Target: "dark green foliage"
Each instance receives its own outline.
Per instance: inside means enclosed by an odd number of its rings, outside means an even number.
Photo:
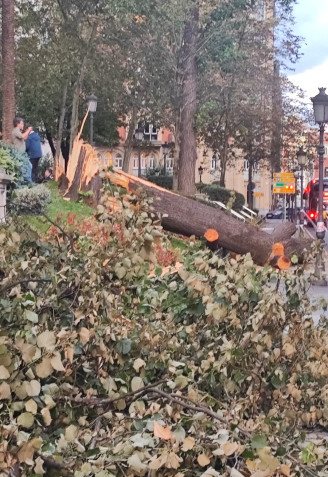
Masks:
[[[44,184],[40,184],[34,187],[23,187],[16,190],[11,204],[14,211],[20,214],[24,214],[33,215],[43,212],[47,204],[51,203],[51,196],[50,191]]]
[[[12,147],[4,143],[0,142],[0,167],[6,170],[8,174],[13,175],[13,186],[20,187],[25,184],[31,182],[31,165],[27,154],[23,153]]]
[[[147,180],[154,183],[159,186],[163,187],[167,189],[172,190],[173,186],[173,176],[159,176],[151,175],[147,177]]]
[[[213,184],[205,186],[202,191],[208,195],[210,200],[215,201],[219,201],[227,205],[231,198],[232,198],[232,194],[235,194],[235,199],[232,208],[236,210],[240,210],[245,203],[245,197],[241,194],[235,191],[230,190],[219,186],[217,183],[213,183]]]

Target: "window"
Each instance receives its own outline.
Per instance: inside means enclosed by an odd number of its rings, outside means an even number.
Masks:
[[[117,154],[115,158],[114,167],[117,169],[122,169],[123,165],[123,159],[121,155],[119,154],[118,155]]]
[[[169,170],[173,170],[173,158],[167,158],[166,161],[166,168]]]
[[[144,127],[144,140],[147,141],[157,141],[158,139],[158,131],[157,127],[152,124],[146,124]]]
[[[149,157],[151,158],[148,158],[148,168],[153,169],[155,168],[155,161],[153,157]]]
[[[328,167],[325,167],[325,171],[324,176],[327,177],[328,177]]]
[[[213,157],[212,156],[211,163],[211,170],[215,170],[219,168],[219,160],[217,158]]]
[[[133,158],[133,170],[138,170],[138,158],[139,157],[135,156]]]

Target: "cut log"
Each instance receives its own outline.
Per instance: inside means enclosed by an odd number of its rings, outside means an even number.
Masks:
[[[112,183],[124,187],[131,192],[142,189],[155,199],[152,205],[154,210],[161,218],[164,229],[188,236],[203,237],[208,229],[214,229],[219,233],[218,243],[222,247],[238,254],[245,254],[250,253],[257,264],[262,265],[267,263],[272,253],[273,244],[277,242],[276,238],[253,225],[239,221],[221,210],[193,199],[179,195],[147,181],[127,174],[120,171],[116,171],[106,174]],[[299,256],[309,247],[312,240],[289,238],[284,240],[278,240],[284,244],[286,257],[290,257],[295,254]],[[289,228],[289,235],[292,229]]]
[[[275,229],[274,228],[273,235],[275,242],[280,242],[284,240],[288,240],[290,238],[295,234],[297,229],[295,224],[290,222],[280,223]]]

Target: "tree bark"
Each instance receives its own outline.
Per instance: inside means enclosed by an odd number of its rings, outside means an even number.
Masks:
[[[182,67],[183,71],[182,98],[180,154],[178,176],[178,190],[185,195],[194,195],[196,190],[195,185],[195,168],[197,157],[197,151],[196,136],[194,126],[195,115],[197,106],[197,75],[196,54],[199,24],[199,7],[194,7],[191,11],[190,18],[185,25],[184,38],[184,46]]]
[[[167,230],[188,236],[203,237],[205,232],[209,229],[214,229],[219,233],[218,245],[238,254],[245,254],[250,253],[257,264],[262,265],[267,263],[272,252],[273,245],[277,240],[285,245],[285,254],[289,257],[295,254],[299,256],[311,244],[311,240],[302,240],[290,238],[294,232],[294,228],[290,228],[287,236],[280,240],[283,234],[271,235],[253,225],[241,222],[219,209],[190,198],[184,197],[155,185],[145,180],[116,171],[107,173],[111,182],[118,184],[133,192],[139,189],[145,190],[150,196],[155,197],[152,207],[157,214],[161,216],[162,225]]]
[[[56,152],[55,159],[58,160],[60,155],[63,136],[64,124],[66,112],[66,106],[69,80],[65,80],[62,96],[62,99],[59,118],[57,134],[56,148]]]
[[[123,165],[122,170],[125,172],[129,173],[130,167],[130,161],[131,155],[133,148],[133,136],[135,132],[135,128],[137,120],[137,109],[135,105],[133,105],[131,118],[129,122],[128,134],[126,139],[124,152]]]
[[[94,22],[92,29],[88,42],[84,56],[82,60],[80,68],[76,82],[74,86],[73,100],[72,105],[71,129],[70,134],[70,146],[69,151],[72,152],[73,143],[78,131],[79,115],[78,111],[80,96],[82,90],[85,68],[87,61],[93,42],[96,30],[96,25]]]
[[[2,86],[2,130],[3,140],[8,143],[12,142],[11,134],[13,126],[13,121],[15,114],[15,33],[14,22],[15,18],[14,9],[14,0],[2,0],[2,73],[3,77]]]
[[[46,128],[45,134],[49,144],[53,157],[54,158],[55,158],[56,152],[56,150],[53,139],[51,132]]]

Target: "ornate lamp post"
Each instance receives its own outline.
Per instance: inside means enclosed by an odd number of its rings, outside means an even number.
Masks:
[[[319,88],[319,94],[312,98],[315,119],[315,123],[319,124],[320,136],[320,140],[318,148],[319,162],[319,201],[318,220],[317,224],[316,235],[319,240],[323,241],[325,236],[325,229],[323,215],[323,173],[324,151],[324,135],[325,125],[328,121],[328,96],[325,92],[327,88]],[[322,248],[316,262],[315,275],[317,279],[317,284],[323,286],[327,285],[327,281],[323,279],[322,274],[324,270],[324,264],[322,254]]]
[[[202,175],[204,171],[204,169],[201,165],[198,169],[198,171],[200,179],[200,183],[202,183]]]
[[[169,152],[170,148],[169,144],[166,141],[162,146],[163,155],[164,161],[163,175],[166,176],[167,162],[167,156]]]
[[[94,125],[94,113],[96,112],[97,108],[97,97],[93,94],[87,98],[88,107],[90,115],[90,143],[93,147],[94,143],[93,141]]]
[[[141,144],[144,138],[144,129],[141,127],[140,127],[136,130],[135,135],[135,139],[137,140],[138,144],[138,177],[140,177],[142,176],[141,171]]]
[[[300,167],[301,171],[301,195],[300,210],[300,225],[304,224],[303,203],[303,185],[304,177],[303,173],[304,171],[304,167],[307,161],[307,155],[303,148],[303,146],[302,145],[296,154],[298,163]]]

